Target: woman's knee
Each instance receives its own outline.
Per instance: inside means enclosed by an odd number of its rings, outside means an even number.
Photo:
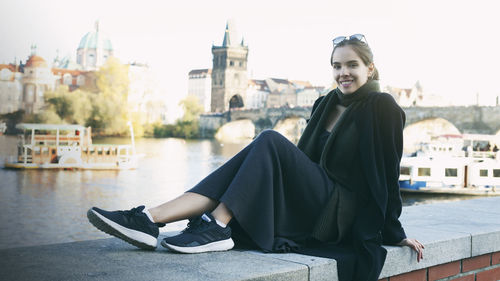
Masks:
[[[259,140],[259,142],[271,142],[271,143],[277,140],[282,140],[280,139],[285,138],[280,133],[274,130],[268,129],[263,131],[258,135],[258,136],[256,140]]]

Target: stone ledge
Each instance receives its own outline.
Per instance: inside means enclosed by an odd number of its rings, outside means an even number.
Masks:
[[[309,275],[307,280],[326,281],[334,281],[338,280],[337,263],[334,259],[303,255],[291,253],[264,253],[257,251],[246,251],[244,252],[259,255],[267,257],[300,264],[307,266],[309,271]]]
[[[189,255],[172,253],[161,246],[154,252],[140,250],[115,238],[0,250],[0,280],[115,280],[119,281],[138,280],[337,280],[336,260],[293,254],[266,254],[254,251],[242,251],[236,250],[225,252],[197,254]],[[425,244],[424,261],[416,263],[416,254],[407,247],[397,247],[385,246],[388,251],[387,259],[380,278],[385,278],[408,272],[418,272],[423,269],[489,253],[500,251],[500,197],[405,207],[401,219],[409,237],[417,238]]]
[[[89,280],[114,280],[118,281],[139,280],[308,280],[309,271],[306,265],[239,251],[195,254],[176,254],[160,247],[155,251],[148,251],[140,250],[115,238],[50,245],[0,250],[0,280]]]
[[[416,263],[416,254],[407,247],[396,247],[386,246],[388,253],[386,262],[380,276],[383,278],[463,259],[500,251],[500,197],[490,197],[461,201],[404,207],[401,219],[408,237],[417,238],[425,245],[424,258],[420,263]]]

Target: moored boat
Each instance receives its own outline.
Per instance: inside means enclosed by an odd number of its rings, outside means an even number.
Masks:
[[[500,162],[493,159],[481,159],[466,157],[419,157],[404,157],[401,162],[401,171],[399,180],[401,191],[406,192],[429,193],[476,195],[489,195],[500,196]]]
[[[17,146],[17,156],[13,159],[7,159],[3,168],[22,169],[110,169],[114,170],[133,169],[137,168],[138,164],[138,158],[133,145],[92,144],[91,133],[91,127],[86,128],[80,125],[38,124],[21,123],[15,127],[23,132],[18,135]]]
[[[471,195],[491,195],[496,196],[500,195],[500,159],[498,150],[490,150],[490,143],[498,143],[498,136],[473,134],[437,136],[435,141],[421,145],[422,149],[411,157],[403,157],[401,161],[399,184],[402,192],[433,193]]]

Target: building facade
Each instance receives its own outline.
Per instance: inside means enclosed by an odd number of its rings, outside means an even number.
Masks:
[[[246,97],[246,103],[245,108],[250,109],[264,108],[267,107],[267,100],[269,93],[269,88],[265,80],[256,80],[250,79],[248,87]]]
[[[55,89],[60,85],[67,85],[70,91],[72,91],[85,85],[90,80],[86,78],[87,71],[76,70],[60,68],[52,68],[52,72],[55,77]]]
[[[305,88],[297,90],[297,100],[296,105],[301,107],[312,106],[316,100],[320,95],[322,91],[322,88],[314,87],[305,87]]]
[[[296,106],[297,98],[296,89],[293,83],[286,79],[269,78],[265,80],[269,88],[270,92],[267,99],[267,107],[281,107],[283,106],[292,107]]]
[[[188,95],[197,97],[199,102],[203,107],[205,112],[210,112],[211,108],[211,100],[212,80],[211,75],[212,77],[212,69],[196,69],[190,71],[188,75]]]
[[[22,96],[22,103],[21,107],[27,114],[35,114],[40,112],[44,105],[44,92],[54,90],[55,82],[56,79],[51,70],[44,59],[33,52],[24,66],[24,72],[21,81],[23,89]]]
[[[138,113],[136,114],[142,118],[139,123],[146,124],[156,123],[158,122],[164,124],[168,121],[166,116],[167,108],[165,100],[161,94],[160,88],[149,66],[145,64],[135,62],[130,64],[128,68],[129,86],[127,101],[132,113]]]
[[[20,72],[17,72],[16,65],[0,65],[0,114],[5,114],[14,112],[20,109],[22,104],[22,91],[23,87],[21,82],[22,76]]]
[[[222,46],[212,46],[213,61],[212,74],[211,107],[211,112],[223,112],[233,108],[240,108],[245,106],[246,94],[248,83],[247,70],[248,48],[242,39],[240,43],[234,42],[239,40],[235,35],[235,31],[231,23],[227,22]]]

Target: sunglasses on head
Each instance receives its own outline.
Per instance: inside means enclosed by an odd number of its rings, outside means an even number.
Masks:
[[[362,34],[353,34],[353,35],[346,37],[348,36],[339,36],[333,39],[333,45],[334,47],[342,42],[347,40],[348,41],[354,40],[363,42],[363,43],[367,44],[367,41],[364,35]]]

